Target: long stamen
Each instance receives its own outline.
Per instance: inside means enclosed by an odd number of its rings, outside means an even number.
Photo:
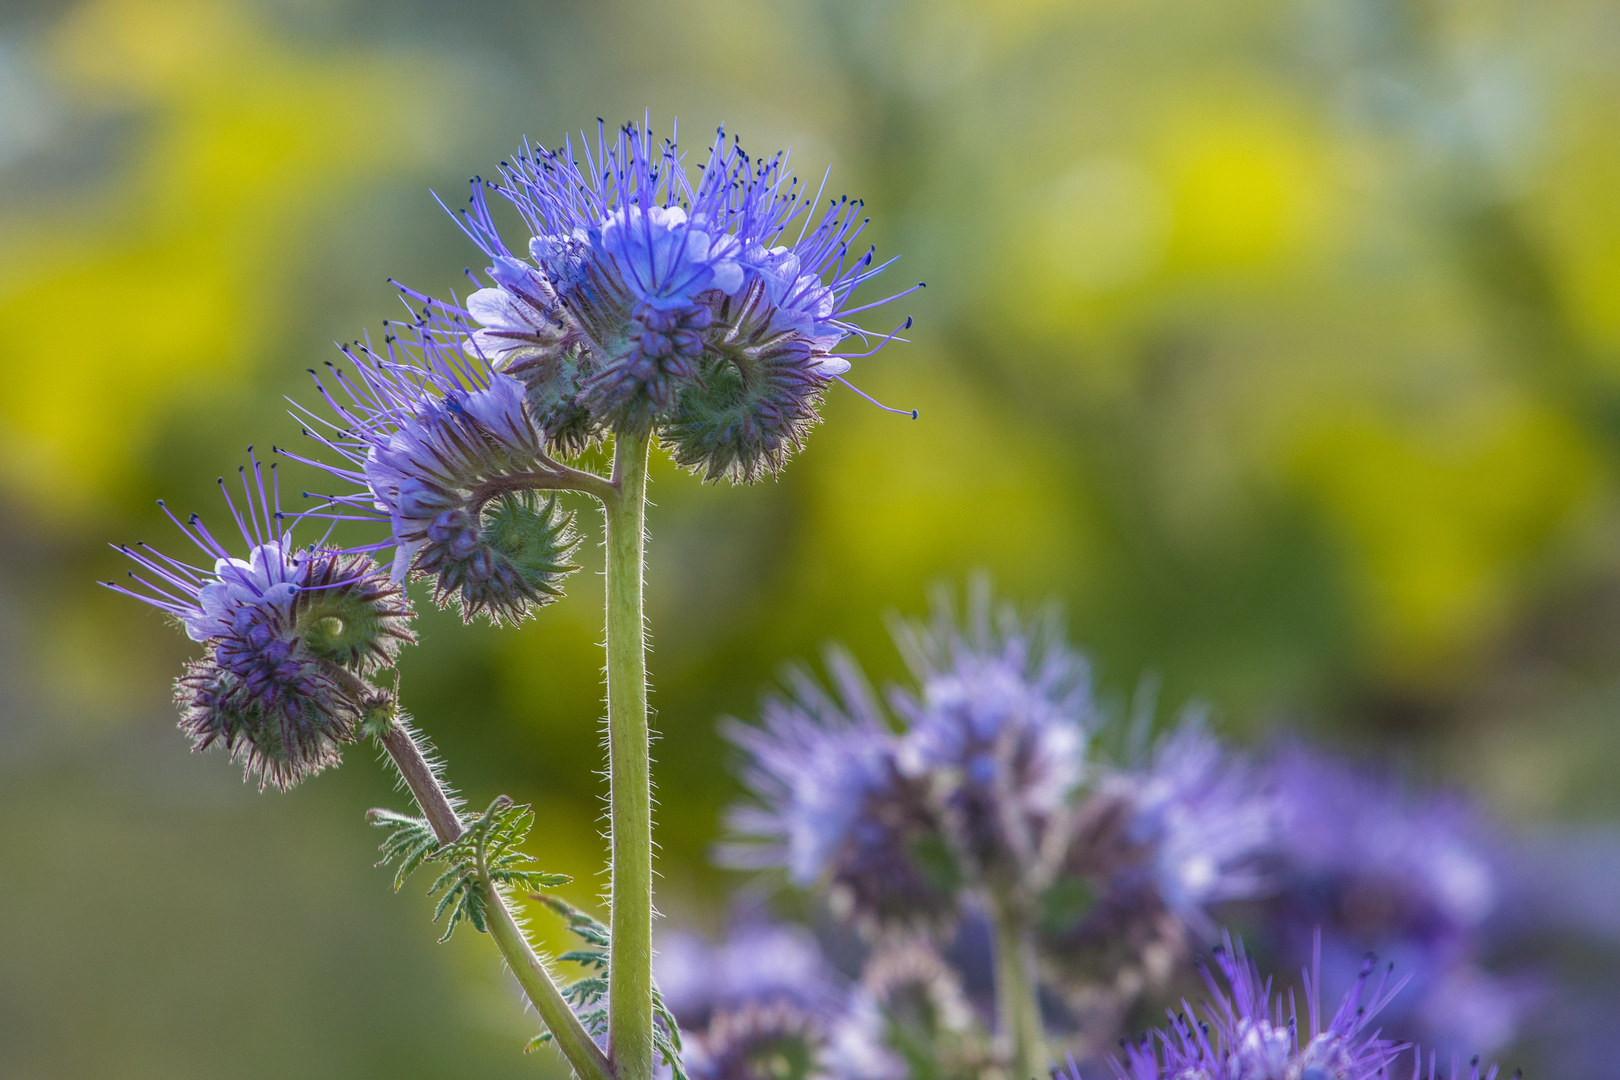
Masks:
[[[919,414],[916,409],[909,410],[888,406],[872,397],[839,375],[835,375],[833,378],[864,399],[884,411],[904,416],[908,416],[914,420],[918,419]]]

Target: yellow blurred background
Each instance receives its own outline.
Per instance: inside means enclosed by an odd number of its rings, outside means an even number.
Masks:
[[[789,145],[801,174],[867,200],[879,255],[902,254],[891,283],[929,282],[894,312],[918,318],[913,340],[859,364],[859,386],[922,417],[901,421],[836,388],[807,450],[776,480],[748,490],[705,487],[662,461],[654,475],[650,574],[664,912],[712,927],[734,882],[706,864],[720,808],[736,793],[714,718],[752,713],[780,663],[845,639],[880,680],[899,671],[880,616],[922,608],[926,586],[986,568],[1013,598],[1060,598],[1110,697],[1159,678],[1167,707],[1198,697],[1243,741],[1287,726],[1467,789],[1523,828],[1610,823],[1620,812],[1620,483],[1620,21],[1606,0],[1080,0],[701,0],[688,4],[498,0],[10,0],[0,12],[0,1078],[398,1077],[556,1073],[549,1054],[517,1055],[532,1031],[484,940],[436,946],[418,885],[392,897],[361,812],[396,796],[366,750],[289,796],[254,793],[220,757],[192,758],[174,725],[167,687],[191,647],[151,612],[93,585],[124,570],[107,541],[177,542],[153,501],[210,512],[214,477],[241,464],[246,446],[297,442],[283,396],[309,397],[305,370],[398,311],[389,276],[443,296],[477,255],[439,208],[522,143],[643,115],[699,145],[722,120],[756,154]],[[495,632],[435,612],[404,666],[406,700],[475,802],[502,790],[538,806],[535,848],[587,906],[601,886],[597,525],[583,512],[588,541],[568,598],[517,631]]]

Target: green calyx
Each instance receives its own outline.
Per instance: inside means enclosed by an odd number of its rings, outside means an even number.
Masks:
[[[400,647],[416,640],[409,625],[413,612],[402,590],[377,573],[373,561],[362,556],[331,555],[315,565],[292,605],[293,628],[305,649],[318,658],[355,671],[370,671],[391,664]]]
[[[725,478],[735,483],[752,483],[768,472],[775,473],[790,454],[799,448],[808,429],[819,419],[816,407],[824,381],[812,373],[809,352],[799,343],[788,339],[763,348],[732,347],[704,359],[699,382],[681,391],[674,416],[663,433],[677,462],[709,482]]]
[[[550,449],[566,457],[578,454],[600,440],[602,432],[590,409],[578,400],[591,370],[590,360],[582,351],[576,348],[566,352],[555,350],[513,363],[506,371],[524,383],[527,408]]]
[[[481,533],[486,543],[504,558],[508,566],[523,582],[537,593],[553,597],[561,595],[560,579],[576,569],[568,560],[579,540],[572,527],[573,514],[559,511],[555,495],[542,502],[531,492],[504,495],[484,508]]]
[[[580,540],[572,527],[573,515],[560,509],[554,495],[541,500],[534,492],[501,493],[483,506],[480,517],[479,550],[469,559],[451,565],[439,578],[439,594],[454,593],[467,620],[482,612],[497,622],[518,622],[533,610],[562,596],[562,580],[577,568],[568,560]]]

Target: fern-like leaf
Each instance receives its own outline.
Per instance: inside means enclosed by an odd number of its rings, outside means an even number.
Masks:
[[[432,921],[448,917],[441,942],[447,941],[459,924],[468,923],[480,932],[487,932],[488,899],[485,882],[531,892],[568,883],[570,876],[540,871],[521,849],[535,818],[530,807],[513,803],[507,796],[499,796],[482,815],[462,815],[463,834],[452,844],[441,845],[425,820],[385,810],[373,810],[369,815],[373,823],[386,832],[380,865],[398,863],[393,883],[396,892],[413,872],[429,861],[442,863],[444,868],[428,889],[429,896],[439,896]]]

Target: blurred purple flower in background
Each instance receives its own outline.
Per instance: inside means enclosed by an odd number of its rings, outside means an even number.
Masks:
[[[1510,1043],[1537,994],[1533,981],[1497,977],[1483,968],[1481,952],[1487,920],[1499,906],[1502,882],[1490,854],[1488,824],[1479,810],[1452,794],[1417,794],[1395,779],[1297,745],[1278,749],[1267,770],[1278,799],[1279,827],[1275,849],[1277,889],[1265,907],[1264,926],[1274,949],[1293,961],[1307,954],[1320,928],[1324,976],[1330,988],[1343,982],[1369,949],[1394,961],[1410,977],[1410,986],[1392,1008],[1387,1019],[1402,1034],[1449,1052],[1489,1052]]]
[[[1084,776],[1087,729],[1094,719],[1088,664],[1067,646],[1056,609],[1048,608],[1029,620],[1022,619],[1011,605],[995,605],[987,579],[972,582],[964,621],[959,624],[947,593],[937,593],[930,623],[896,622],[894,636],[918,684],[916,693],[897,687],[890,695],[895,712],[907,722],[899,752],[902,771],[928,785],[954,849],[971,877],[1009,887],[1043,888],[1055,870],[1067,840],[1071,798]]]
[[[1270,885],[1262,864],[1277,827],[1274,801],[1255,768],[1212,736],[1201,713],[1192,713],[1159,739],[1149,759],[1136,769],[1102,769],[1076,812],[1076,823],[1055,896],[1067,903],[1051,904],[1043,932],[1043,955],[1055,984],[1085,1032],[1100,1040],[1117,1027],[1140,996],[1162,994],[1186,968],[1196,948],[1216,939],[1215,905],[1260,894]]]
[[[1100,787],[1101,797],[1122,799],[1130,805],[1124,826],[1126,843],[1148,850],[1152,887],[1164,906],[1205,936],[1212,936],[1215,928],[1208,913],[1212,905],[1258,895],[1268,887],[1261,858],[1277,832],[1276,805],[1262,779],[1245,760],[1222,745],[1209,730],[1202,714],[1192,714],[1159,740],[1147,769],[1111,775]]]
[[[681,1026],[685,1041],[685,1066],[694,1080],[757,1080],[772,1077],[898,1080],[905,1070],[883,1043],[882,1019],[869,993],[836,973],[809,932],[800,927],[745,921],[717,944],[685,932],[671,932],[662,938],[655,971],[666,1004]]]
[[[747,756],[742,773],[757,802],[733,809],[725,862],[743,868],[781,867],[794,885],[825,888],[834,913],[853,916],[871,946],[876,986],[904,988],[875,993],[907,1055],[972,1062],[962,1031],[1006,1030],[998,959],[1010,942],[994,922],[1011,908],[1030,920],[1032,1003],[1045,1024],[1091,1055],[1185,989],[1197,955],[1234,923],[1247,927],[1275,971],[1305,970],[1306,1015],[1291,1027],[1246,956],[1219,954],[1226,990],[1205,976],[1217,1000],[1207,1026],[1177,1016],[1158,1042],[1129,1049],[1122,1078],[1360,1080],[1390,1066],[1400,1038],[1419,1041],[1443,1054],[1493,1052],[1513,1041],[1542,990],[1521,968],[1502,976],[1487,968],[1487,927],[1502,891],[1493,835],[1480,812],[1450,795],[1416,795],[1389,778],[1292,744],[1257,762],[1215,737],[1203,712],[1189,710],[1146,751],[1127,751],[1125,765],[1087,754],[1093,735],[1107,748],[1122,720],[1093,705],[1087,664],[1066,644],[1054,613],[1024,619],[977,581],[961,622],[942,593],[930,622],[896,622],[892,631],[916,682],[889,690],[887,715],[850,656],[829,653],[833,695],[802,670],[789,675],[790,697],[770,700],[760,728],[728,721],[725,734]],[[1401,972],[1402,993],[1371,982],[1373,953]],[[1331,1019],[1320,1017],[1319,994],[1347,1001]],[[1391,1040],[1365,1027],[1375,1011]]]
[[[916,848],[933,834],[922,787],[902,774],[897,763],[897,743],[864,676],[846,652],[832,650],[827,664],[839,697],[833,697],[802,669],[787,675],[792,697],[774,697],[766,703],[761,728],[728,720],[724,735],[747,754],[741,775],[758,802],[732,807],[727,820],[734,838],[718,850],[721,863],[740,868],[783,867],[794,885],[826,884],[835,908],[871,929],[890,924],[949,919],[956,909],[956,897]]]

